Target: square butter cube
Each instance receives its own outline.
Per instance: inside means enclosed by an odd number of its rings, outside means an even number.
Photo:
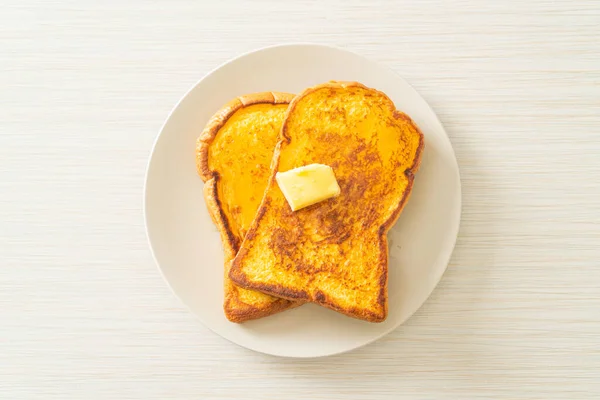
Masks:
[[[340,188],[335,177],[333,170],[330,166],[319,164],[311,164],[283,172],[276,172],[276,180],[288,203],[293,211],[312,205],[340,194]]]

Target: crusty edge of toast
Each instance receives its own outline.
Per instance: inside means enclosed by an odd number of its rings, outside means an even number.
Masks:
[[[203,193],[208,211],[221,236],[226,259],[233,259],[240,245],[241,245],[233,234],[222,208],[217,189],[217,183],[220,178],[217,172],[210,170],[208,162],[209,148],[219,131],[226,123],[231,116],[241,108],[257,104],[289,104],[296,95],[276,92],[261,92],[237,97],[226,104],[212,116],[197,140],[196,147],[196,164],[198,173],[204,184]],[[267,316],[302,304],[281,298],[271,303],[268,307],[260,308],[249,305],[240,301],[231,290],[227,290],[227,282],[225,282],[225,296],[223,307],[226,316],[229,321],[238,323]]]
[[[306,291],[300,290],[294,290],[277,285],[258,283],[250,281],[242,270],[240,261],[247,250],[242,247],[232,262],[229,274],[230,279],[241,287],[250,288],[282,298],[291,300],[312,302],[352,317],[372,322],[382,322],[387,318],[388,308],[388,298],[387,294],[388,282],[388,254],[387,233],[399,217],[411,194],[414,180],[414,174],[419,170],[424,144],[424,136],[419,128],[410,117],[397,109],[391,99],[384,93],[368,87],[358,82],[332,81],[306,89],[290,102],[282,128],[280,140],[276,146],[272,163],[272,172],[269,185],[273,184],[279,163],[281,145],[284,141],[288,143],[291,139],[287,131],[288,116],[303,97],[318,90],[325,88],[334,88],[359,87],[375,91],[388,100],[388,104],[395,118],[409,121],[420,135],[420,141],[413,165],[404,172],[409,182],[407,188],[391,217],[379,227],[379,245],[381,250],[380,265],[382,269],[382,274],[380,278],[380,290],[378,301],[384,311],[380,314],[363,309],[338,307],[325,293],[317,293],[314,299],[310,297]],[[266,210],[266,197],[262,202],[252,225],[247,233],[245,238],[250,238],[254,235],[259,222]]]

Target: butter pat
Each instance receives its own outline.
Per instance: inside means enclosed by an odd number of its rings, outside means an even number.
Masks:
[[[335,177],[333,170],[330,166],[319,164],[311,164],[283,172],[277,172],[275,177],[278,184],[293,212],[294,211],[312,205],[340,194],[340,188]]]

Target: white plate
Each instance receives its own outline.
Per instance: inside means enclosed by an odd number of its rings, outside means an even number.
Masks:
[[[145,190],[145,216],[147,233],[155,259],[170,287],[207,327],[229,340],[252,350],[280,356],[311,357],[330,355],[354,349],[384,336],[409,318],[426,300],[444,273],[454,246],[460,222],[461,196],[458,166],[449,139],[434,112],[413,88],[391,70],[353,53],[328,46],[299,44],[270,47],[243,55],[221,66],[203,78],[182,98],[166,121],[156,141],[148,167]],[[196,172],[194,153],[196,139],[210,116],[230,99],[243,94],[264,91],[279,91],[297,93],[305,88],[331,80],[352,80],[385,92],[394,102],[397,108],[409,114],[425,134],[425,147],[421,167],[416,176],[412,196],[396,225],[389,233],[389,314],[386,321],[378,324],[359,321],[312,304],[239,325],[227,321],[222,311],[223,289],[223,257],[219,235],[206,210],[202,192],[203,184]]]

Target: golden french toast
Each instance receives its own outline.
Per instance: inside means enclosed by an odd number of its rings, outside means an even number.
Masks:
[[[258,212],[232,264],[229,277],[238,285],[287,299],[313,302],[356,318],[381,323],[387,316],[388,249],[387,232],[397,219],[409,197],[413,183],[413,175],[418,169],[424,144],[422,133],[409,117],[396,109],[393,103],[385,94],[354,82],[330,82],[306,90],[291,102],[274,155],[270,180]],[[338,196],[294,212],[290,208],[275,180],[275,173],[318,162],[332,167],[340,187]]]
[[[258,209],[270,175],[270,165],[274,150],[287,108],[294,95],[283,93],[264,92],[238,97],[227,104],[213,116],[206,126],[197,142],[196,154],[197,168],[200,176],[204,182],[204,197],[211,216],[220,232],[223,244],[225,264],[224,311],[227,318],[233,322],[240,322],[265,316],[295,306],[293,302],[251,290],[242,289],[233,284],[228,277],[229,267]]]

